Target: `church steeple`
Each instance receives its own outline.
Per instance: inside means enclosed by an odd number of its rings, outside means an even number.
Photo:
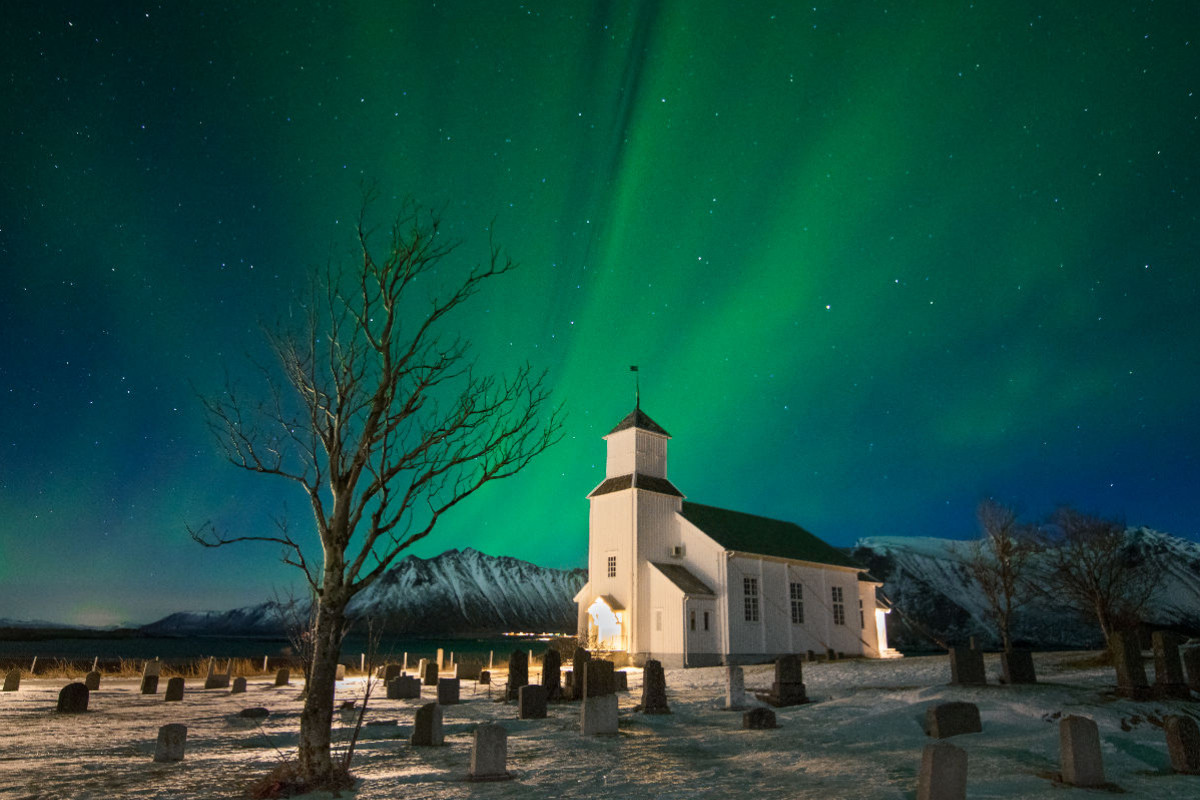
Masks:
[[[667,442],[670,438],[668,432],[652,419],[638,406],[617,424],[605,437],[607,444],[606,478],[636,474],[656,478],[667,478]]]

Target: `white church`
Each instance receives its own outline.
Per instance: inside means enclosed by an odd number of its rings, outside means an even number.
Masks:
[[[888,649],[885,621],[888,608],[876,592],[881,585],[846,555],[793,523],[688,502],[667,477],[667,432],[640,409],[640,404],[608,434],[605,479],[590,493],[588,582],[577,594],[579,636],[596,649],[626,654],[635,665],[653,657],[669,668],[762,662],[783,654],[832,651],[850,656],[890,657],[898,654]]]

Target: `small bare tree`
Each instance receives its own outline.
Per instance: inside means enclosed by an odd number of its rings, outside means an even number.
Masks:
[[[335,677],[349,601],[386,571],[402,552],[431,533],[444,514],[489,482],[514,475],[560,438],[560,410],[550,408],[545,376],[526,366],[504,379],[478,374],[462,337],[443,338],[445,325],[487,281],[511,271],[515,265],[493,245],[487,261],[470,269],[447,289],[421,297],[427,283],[445,282],[449,258],[459,246],[440,233],[440,218],[407,204],[392,224],[386,245],[376,257],[375,237],[365,218],[374,195],[366,193],[357,224],[358,264],[344,273],[330,267],[315,278],[304,322],[295,329],[278,329],[266,333],[278,369],[265,369],[263,398],[248,402],[229,383],[221,395],[202,398],[207,420],[230,462],[240,469],[293,482],[312,508],[318,556],[284,530],[275,535],[227,535],[208,523],[189,530],[199,543],[215,547],[241,541],[270,541],[283,547],[283,561],[301,569],[316,600],[312,666],[301,719],[297,768],[307,789],[350,785],[349,772],[330,757]]]
[[[1135,625],[1157,588],[1158,576],[1128,539],[1123,521],[1082,512],[1065,505],[1053,513],[1048,532],[1050,546],[1045,550],[1046,590],[1086,617],[1095,617],[1107,643],[1115,630]]]
[[[964,562],[980,588],[1005,651],[1012,649],[1012,628],[1017,611],[1036,594],[1028,583],[1031,576],[1031,560],[1037,551],[1035,532],[1031,527],[1020,522],[1014,509],[989,498],[979,504],[977,511],[981,532],[980,538],[970,545]]]

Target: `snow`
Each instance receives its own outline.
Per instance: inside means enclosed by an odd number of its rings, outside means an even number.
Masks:
[[[646,716],[632,712],[640,694],[640,671],[630,670],[631,693],[620,693],[620,733],[614,737],[581,737],[578,704],[551,705],[548,720],[517,720],[515,706],[494,702],[464,681],[462,705],[445,707],[445,748],[411,748],[406,741],[418,701],[390,701],[373,695],[367,718],[400,723],[366,727],[352,769],[361,779],[354,798],[625,798],[629,797],[912,798],[922,749],[929,741],[921,727],[927,705],[961,699],[979,704],[984,732],[950,739],[969,753],[968,793],[971,798],[1062,798],[1050,776],[1058,770],[1057,718],[1071,713],[1092,717],[1099,724],[1107,779],[1136,796],[1191,799],[1200,793],[1200,777],[1171,774],[1160,718],[1170,713],[1195,713],[1185,701],[1134,702],[1112,696],[1113,670],[1086,666],[1087,652],[1036,654],[1039,686],[950,687],[946,656],[804,665],[810,705],[777,709],[779,730],[743,731],[740,713],[722,711],[724,673],[721,667],[666,671],[671,716]],[[239,796],[247,784],[294,750],[300,707],[297,686],[274,688],[266,677],[255,677],[245,695],[190,687],[181,704],[138,694],[136,679],[105,679],[85,715],[59,715],[53,709],[62,680],[24,679],[19,692],[0,694],[0,798],[203,798]],[[511,783],[466,784],[473,729],[490,720],[507,728]],[[186,759],[173,765],[152,762],[157,727],[172,722],[188,724]],[[747,690],[767,690],[773,675],[769,664],[745,667]],[[237,719],[238,710],[259,704],[272,710],[263,724]],[[338,700],[362,697],[363,678],[339,683]],[[986,657],[991,681],[999,670],[997,655]],[[353,720],[337,717],[335,727],[341,736]],[[424,702],[430,702],[432,689],[423,686]]]

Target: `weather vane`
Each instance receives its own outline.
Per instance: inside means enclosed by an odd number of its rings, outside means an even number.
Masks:
[[[629,367],[631,372],[635,373],[635,409],[640,409],[640,378],[638,366],[633,365]]]

